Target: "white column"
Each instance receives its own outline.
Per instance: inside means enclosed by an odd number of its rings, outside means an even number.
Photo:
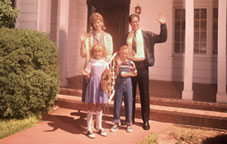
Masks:
[[[226,12],[227,4],[226,0],[219,0],[218,9],[218,69],[218,75],[217,90],[216,101],[220,103],[227,103],[226,85],[226,31],[227,33],[226,24],[226,16],[227,16]]]
[[[186,22],[185,29],[186,27],[185,36],[185,52],[184,69],[184,89],[182,93],[182,99],[191,100],[193,100],[193,92],[192,88],[193,78],[193,61],[194,43],[194,0],[185,0],[186,4],[186,13],[185,11],[186,17]]]
[[[69,39],[68,37],[69,33],[68,29],[69,23],[69,1],[71,0],[59,0],[59,4],[60,8],[59,13],[59,23],[57,35],[57,45],[59,53],[58,52],[59,65],[60,73],[60,77],[61,87],[63,87],[67,86],[67,51],[69,44]]]
[[[45,32],[48,36],[50,33],[50,27],[51,11],[51,0],[38,0],[38,4],[37,19],[37,30],[43,32]]]

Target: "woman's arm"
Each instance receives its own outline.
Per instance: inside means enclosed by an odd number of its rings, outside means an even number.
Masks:
[[[107,32],[104,38],[105,47],[107,55],[107,59],[108,61],[111,57],[113,53],[113,45],[112,36],[109,34]]]
[[[86,49],[86,43],[87,35],[86,34],[82,34],[81,37],[81,44],[80,53],[81,57],[85,58],[87,54]]]

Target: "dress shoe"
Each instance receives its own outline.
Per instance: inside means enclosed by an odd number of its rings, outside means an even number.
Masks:
[[[149,130],[150,128],[149,122],[147,121],[143,123],[143,129],[145,130]]]
[[[134,124],[135,123],[135,119],[132,119],[132,123]]]

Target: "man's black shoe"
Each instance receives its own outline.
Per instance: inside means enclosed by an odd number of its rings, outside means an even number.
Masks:
[[[143,123],[143,129],[145,130],[149,130],[150,128],[149,122],[147,121]]]

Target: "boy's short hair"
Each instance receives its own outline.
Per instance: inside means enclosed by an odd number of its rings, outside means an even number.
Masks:
[[[121,51],[124,50],[128,50],[128,54],[129,52],[129,47],[126,45],[122,45],[120,48],[119,52],[118,50],[118,55],[120,55]]]
[[[128,46],[126,45],[122,45],[120,48],[119,52],[122,50],[126,49],[129,50]]]

